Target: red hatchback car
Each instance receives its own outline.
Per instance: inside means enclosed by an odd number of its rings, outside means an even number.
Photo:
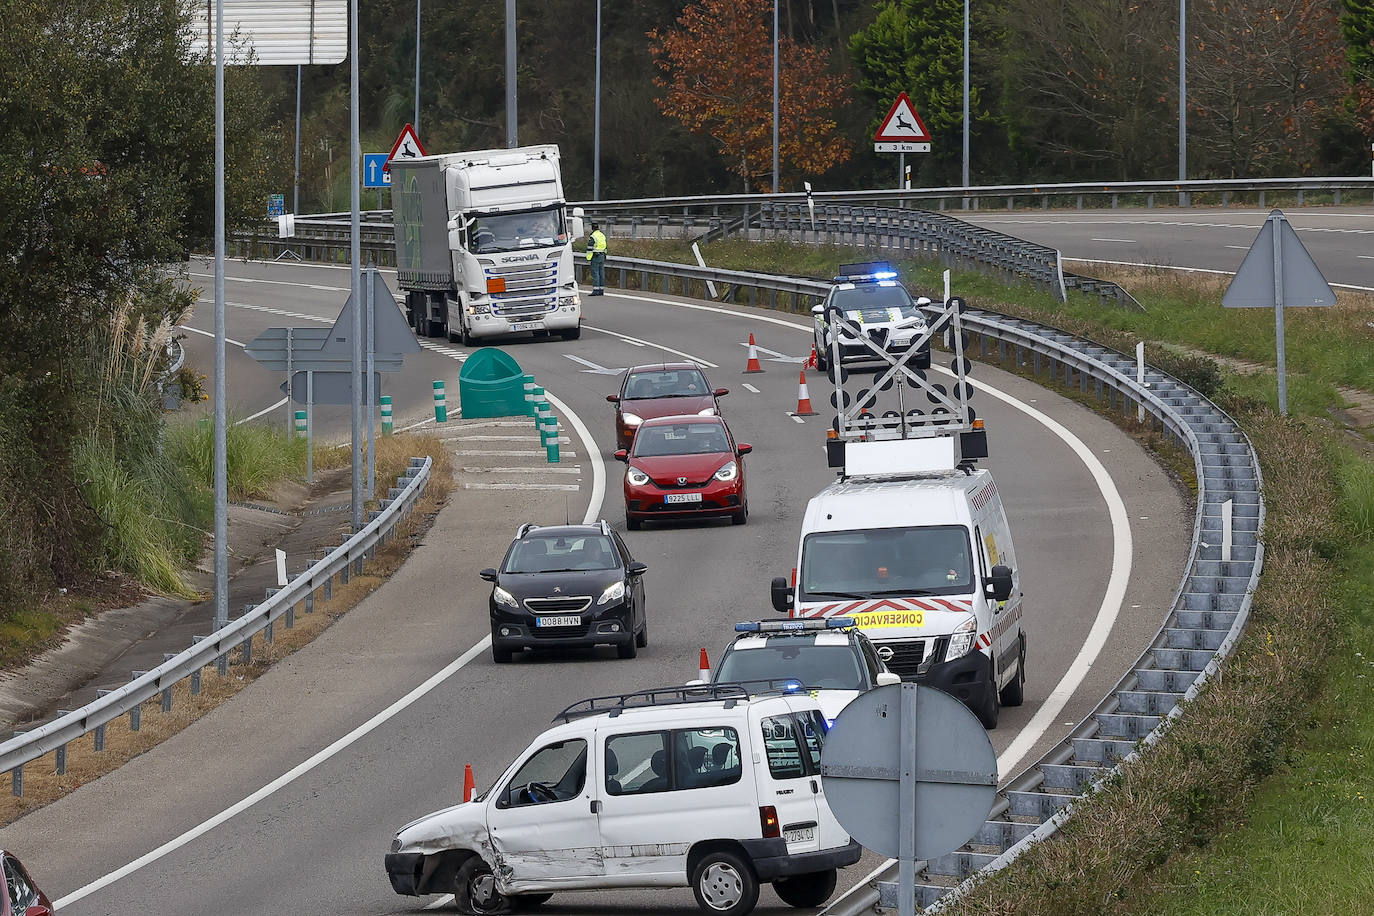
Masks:
[[[627,369],[619,395],[608,395],[607,400],[616,405],[617,448],[629,449],[641,422],[657,417],[690,415],[711,416],[720,414],[716,399],[729,393],[727,388],[711,389],[699,366],[694,363],[682,362],[638,366]]]
[[[637,531],[646,519],[729,516],[733,524],[745,524],[748,514],[743,456],[752,451],[751,444],[736,444],[723,418],[691,415],[652,418],[641,423],[630,450],[620,449],[615,454],[616,459],[628,463],[624,483],[627,528]]]
[[[52,902],[35,884],[17,858],[6,851],[0,849],[0,865],[4,873],[4,888],[0,898],[0,913],[4,916],[49,916],[53,911]]]

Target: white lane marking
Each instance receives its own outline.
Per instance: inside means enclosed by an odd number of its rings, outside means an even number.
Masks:
[[[480,490],[508,490],[531,491],[570,491],[575,492],[581,489],[580,484],[559,484],[519,483],[488,483],[464,482],[461,488]]]
[[[742,387],[756,394],[760,393],[760,390],[751,384],[747,383],[742,383]]]
[[[1194,272],[1218,275],[1233,276],[1234,271],[1189,267],[1182,267],[1140,262],[1129,262],[1110,260],[1063,257],[1064,262],[1082,263],[1157,269],[1184,272]],[[1341,288],[1367,292],[1374,292],[1374,286],[1367,286],[1332,282],[1328,281],[1328,285],[1335,288]]]
[[[505,441],[528,442],[538,438],[538,435],[471,435],[461,434],[457,436],[447,437],[455,440],[460,439],[464,441]],[[560,444],[567,444],[571,441],[567,436],[561,436],[558,440]]]
[[[659,344],[626,335],[613,331],[584,324],[583,329],[607,334],[628,342],[657,349],[680,356],[689,361],[694,362],[706,368],[720,368],[716,364],[688,353]],[[638,298],[636,297],[624,297],[628,298]]]
[[[1259,230],[1263,223],[1225,223],[1173,220],[1129,219],[1114,220],[1098,219],[1063,219],[1046,218],[1042,219],[980,219],[977,224],[986,226],[1001,225],[1078,225],[1133,226],[1199,228]],[[1350,234],[1374,234],[1374,229],[1366,229],[1331,227],[1292,227],[1299,232]],[[1254,211],[1250,214],[1260,218],[1267,216],[1266,212]],[[1357,214],[1329,214],[1361,217]],[[1243,215],[1239,210],[1236,215]]]
[[[617,375],[625,371],[625,367],[615,368],[605,367],[577,355],[564,353],[564,357],[588,368],[579,371],[593,374],[612,375]]]
[[[226,281],[254,284],[266,284],[302,288],[316,291],[339,292],[351,292],[351,288],[286,281],[252,278],[225,276]],[[191,272],[187,276],[213,279],[214,275]]]
[[[578,464],[571,466],[523,467],[490,467],[470,466],[461,468],[461,472],[483,474],[489,473],[498,474],[581,474],[581,468]]]
[[[1100,242],[1127,243],[1135,244],[1138,241],[1133,239],[1111,238],[1101,237],[1103,238],[1090,238],[1091,241]]]
[[[788,416],[795,422],[800,424],[804,424],[805,420],[801,417],[794,414],[789,413]]]
[[[288,398],[284,397],[282,399],[271,405],[245,418],[235,421],[234,425],[242,425],[266,414],[280,407],[288,402]]]
[[[398,429],[397,432],[406,432],[434,422],[436,421],[431,417],[410,425]]]
[[[1374,260],[1374,256],[1357,256],[1359,255],[1355,256],[1360,259],[1369,259]]]
[[[1093,625],[1083,647],[1041,708],[999,759],[999,771],[1003,772],[1017,764],[1054,723],[1054,716],[1067,702],[1087,674],[1121,610],[1131,570],[1131,535],[1129,518],[1110,474],[1085,443],[1066,428],[1035,408],[983,383],[974,383],[975,387],[1018,409],[1046,427],[1069,446],[1090,471],[1108,508],[1113,530],[1113,549],[1111,571],[1104,596]],[[724,313],[786,327],[800,333],[813,333],[812,327],[768,316],[641,296],[621,296],[625,298],[684,308]],[[936,366],[943,375],[954,377],[948,370]]]
[[[1241,250],[1248,251],[1250,246],[1231,245],[1227,245],[1226,248],[1236,250]]]
[[[161,846],[106,875],[55,901],[54,905],[57,910],[73,904],[171,853],[222,824],[288,785],[347,748],[425,696],[491,646],[489,633],[460,656],[389,706],[309,758],[241,800]]]
[[[426,911],[437,909],[457,900],[453,894],[447,894],[421,908]]]
[[[211,338],[215,337],[214,333],[183,325],[179,325],[180,329],[203,336]],[[236,340],[226,337],[225,340],[226,343],[241,348],[245,348],[244,344]]]
[[[482,457],[529,457],[536,456],[543,457],[547,452],[543,449],[521,450],[506,450],[454,449],[452,453],[456,455]],[[576,452],[564,450],[560,452],[560,457],[578,457]]]

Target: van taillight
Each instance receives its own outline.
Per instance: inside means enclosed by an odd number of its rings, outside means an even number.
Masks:
[[[763,838],[774,838],[781,837],[780,826],[775,806],[760,806],[759,811]]]

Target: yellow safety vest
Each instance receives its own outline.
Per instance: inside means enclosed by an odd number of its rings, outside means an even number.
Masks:
[[[598,253],[605,254],[607,247],[607,240],[605,235],[599,229],[593,231],[590,236],[587,252],[587,259],[591,260],[594,253]]]

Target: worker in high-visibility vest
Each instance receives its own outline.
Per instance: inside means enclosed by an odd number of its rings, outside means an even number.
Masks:
[[[594,222],[591,226],[591,231],[586,254],[587,260],[591,262],[592,287],[591,296],[604,296],[605,276],[605,265],[607,245],[606,235],[599,230],[599,224]]]

